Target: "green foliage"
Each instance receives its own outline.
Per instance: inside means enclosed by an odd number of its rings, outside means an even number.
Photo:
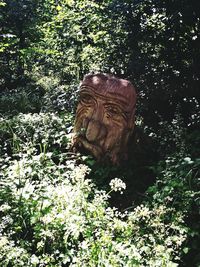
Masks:
[[[25,87],[19,87],[16,89],[10,90],[6,90],[0,94],[0,112],[4,114],[12,115],[16,115],[20,112],[24,113],[33,112],[39,112],[41,108],[42,101],[42,97],[44,93],[42,89],[31,84],[29,84]]]
[[[153,199],[152,205],[164,203],[167,207],[171,207],[179,211],[183,214],[185,214],[185,220],[190,230],[189,231],[187,239],[184,250],[185,254],[190,253],[184,257],[191,262],[190,256],[193,255],[192,266],[198,266],[200,257],[198,244],[200,240],[199,216],[200,212],[200,179],[199,181],[200,159],[198,158],[193,160],[189,157],[181,158],[177,156],[174,156],[160,163],[157,168],[158,177],[155,185],[149,188],[148,191],[149,195]]]
[[[69,159],[66,164],[55,164],[50,153],[42,153],[37,155],[21,154],[18,160],[10,161],[3,165],[3,179],[1,183],[1,217],[0,258],[5,266],[38,266],[38,264],[45,266],[159,266],[177,266],[176,262],[179,258],[179,253],[181,245],[185,239],[186,230],[182,225],[182,216],[173,209],[160,205],[150,210],[148,206],[140,205],[131,213],[120,213],[114,208],[107,207],[109,195],[104,191],[98,191],[91,181],[83,177],[89,171],[88,167],[80,164],[77,166],[75,161]],[[119,183],[112,189],[117,190]],[[173,220],[168,219],[173,213]],[[170,231],[174,233],[169,235]]]
[[[46,94],[44,95],[43,100],[42,111],[50,111],[54,112],[63,113],[69,112],[73,113],[75,112],[75,108],[78,100],[78,92],[77,94],[78,89],[78,85],[76,84],[72,84],[69,86],[63,85],[59,85],[56,87],[53,86],[47,90]]]
[[[194,161],[189,157],[181,158],[175,157],[173,158],[168,158],[165,162],[161,162],[157,168],[157,172],[159,176],[157,180],[156,185],[152,187],[150,187],[149,192],[152,192],[156,201],[164,202],[171,206],[175,207],[176,209],[188,212],[190,209],[192,204],[199,204],[199,198],[198,196],[200,192],[199,182],[198,178],[199,172],[200,159],[195,159]]]
[[[33,46],[34,48],[34,43],[37,42],[40,37],[40,33],[37,25],[40,21],[39,14],[40,1],[34,1],[27,0],[23,1],[9,0],[4,0],[5,4],[1,8],[0,24],[2,30],[0,38],[1,42],[0,49],[0,62],[1,66],[0,77],[1,85],[3,89],[15,89],[17,86],[24,85],[27,76],[26,72],[29,68],[29,67],[34,61],[30,62],[29,51]]]
[[[30,1],[2,0],[0,4],[0,114],[0,217],[0,266],[153,266],[184,266],[200,266],[199,244],[200,240],[199,215],[200,210],[199,155],[199,137],[200,107],[198,94],[200,77],[199,72],[199,7],[198,0],[168,1],[128,1],[113,0],[91,1],[58,0]],[[91,71],[99,71],[111,73],[123,78],[128,78],[136,85],[138,92],[136,130],[130,142],[130,159],[119,167],[111,167],[108,162],[100,163],[87,156],[82,156],[71,151],[72,128],[76,103],[78,85],[82,76]],[[116,179],[117,176],[127,184],[123,196],[114,191],[125,188],[124,183]],[[118,206],[120,212],[112,206]]]
[[[195,0],[188,2],[188,0],[181,1],[122,1],[115,0],[91,1],[38,1],[15,1],[7,0],[1,8],[2,12],[0,19],[3,31],[1,35],[0,62],[2,66],[1,77],[2,88],[15,89],[19,84],[23,86],[29,78],[37,81],[50,80],[54,88],[78,83],[83,76],[90,71],[100,71],[113,73],[121,77],[127,77],[135,83],[139,93],[137,113],[143,117],[145,125],[157,131],[164,120],[168,124],[174,119],[178,106],[185,125],[196,127],[199,122],[199,105],[198,92],[200,79],[198,70],[199,66],[199,25],[198,21],[199,7]]]
[[[182,254],[188,252],[196,239],[197,224],[186,226],[185,217],[192,215],[191,208],[192,202],[198,204],[199,198],[196,179],[196,171],[199,164],[198,159],[194,162],[188,157],[179,162],[172,159],[167,161],[167,165],[157,171],[160,175],[154,187],[150,187],[151,197],[143,204],[133,207],[131,212],[124,211],[120,212],[115,208],[108,207],[111,191],[121,190],[126,187],[118,178],[110,181],[111,190],[108,194],[94,185],[95,179],[90,175],[93,181],[87,178],[90,170],[87,166],[82,164],[83,160],[93,168],[95,162],[88,158],[79,156],[69,151],[71,134],[66,134],[66,123],[70,127],[71,119],[69,115],[62,118],[52,113],[41,113],[39,114],[20,114],[11,118],[5,117],[1,119],[1,187],[0,191],[1,217],[1,239],[0,244],[2,266],[36,266],[40,265],[49,266],[166,266],[177,266]],[[109,175],[110,169],[96,168],[96,175]]]
[[[70,130],[71,115],[66,115],[62,118],[52,113],[42,113],[38,114],[36,113],[32,114],[28,113],[29,114],[20,114],[17,116],[10,118],[1,118],[0,124],[1,124],[0,130],[1,136],[1,147],[0,145],[2,155],[7,154],[11,156],[13,154],[25,151],[30,152],[35,150],[41,152],[47,151],[51,152],[55,154],[55,156],[61,151],[66,149],[68,141],[68,136],[65,134],[68,126]]]

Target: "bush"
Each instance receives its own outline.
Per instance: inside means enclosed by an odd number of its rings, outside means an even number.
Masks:
[[[198,158],[194,159],[194,160],[187,156],[183,158],[179,155],[175,155],[160,163],[157,167],[157,173],[158,175],[157,179],[156,184],[148,189],[149,196],[152,200],[152,206],[159,205],[165,203],[166,207],[171,207],[178,211],[184,216],[184,220],[189,230],[185,244],[184,253],[186,254],[183,258],[183,266],[199,266],[200,262],[199,246],[200,238],[200,229],[199,225],[200,215],[200,180],[199,182],[200,159]]]
[[[6,90],[0,93],[0,111],[2,114],[15,115],[19,113],[39,112],[41,108],[42,101],[42,96],[44,95],[44,91],[39,87],[32,84],[27,84],[26,87],[19,87],[16,89],[10,90]]]
[[[131,212],[125,211],[120,212],[115,208],[110,208],[108,202],[111,192],[125,190],[125,184],[119,179],[112,180],[110,184],[111,188],[109,193],[98,189],[92,180],[87,178],[90,170],[86,165],[82,164],[84,158],[70,152],[70,137],[65,130],[66,126],[70,133],[71,125],[71,119],[69,115],[61,117],[51,113],[42,113],[38,114],[20,114],[11,118],[5,117],[1,119],[1,151],[0,204],[1,227],[0,236],[0,266],[112,266],[177,266],[181,256],[183,243],[187,236],[187,229],[183,220],[185,216],[182,212],[157,201],[152,204],[152,201],[136,206]]]
[[[85,165],[77,166],[75,161],[71,160],[57,166],[52,159],[50,153],[37,155],[31,155],[23,154],[19,160],[9,161],[9,166],[5,166],[1,183],[1,207],[1,237],[0,241],[1,259],[5,266],[134,266],[177,266],[176,262],[179,258],[180,248],[186,237],[186,231],[184,227],[181,214],[176,213],[174,209],[159,205],[151,209],[146,205],[137,206],[132,213],[120,212],[108,206],[109,194],[104,191],[99,191],[90,180],[83,178],[89,170]],[[116,179],[110,184],[114,186],[111,190],[118,189],[123,183],[116,183]]]
[[[66,133],[71,131],[71,124],[72,116],[69,114],[65,114],[62,118],[57,115],[53,113],[42,113],[38,114],[36,113],[32,114],[28,113],[29,114],[20,114],[11,118],[3,116],[0,120],[0,137],[1,135],[0,149],[1,155],[10,155],[24,151],[28,153],[35,149],[40,152],[49,151],[53,152],[55,156],[59,153],[67,148],[68,144],[68,137]]]
[[[76,104],[77,102],[78,86],[79,85],[75,84],[70,86],[66,85],[59,85],[56,87],[50,88],[47,90],[43,99],[43,104],[42,111],[47,111],[63,113],[64,112],[70,112],[74,113]]]

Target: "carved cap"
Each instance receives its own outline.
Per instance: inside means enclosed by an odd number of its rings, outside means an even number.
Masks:
[[[115,98],[119,98],[125,102],[124,104],[125,104],[127,112],[133,112],[135,108],[136,98],[136,93],[135,89],[131,83],[130,81],[123,79],[119,79],[113,76],[106,74],[99,73],[95,74],[90,74],[86,75],[80,85],[80,90],[82,90],[87,87],[91,89],[95,92],[108,98],[111,97]]]

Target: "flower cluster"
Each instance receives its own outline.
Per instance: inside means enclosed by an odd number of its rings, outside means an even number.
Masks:
[[[10,135],[13,130],[13,151],[15,155],[0,157],[1,172],[0,184],[0,261],[6,266],[28,266],[32,267],[41,266],[47,267],[52,266],[58,267],[63,266],[75,267],[100,266],[132,266],[136,267],[147,266],[177,266],[176,262],[180,259],[181,248],[187,234],[183,220],[183,215],[174,209],[167,207],[168,201],[163,206],[157,201],[150,206],[146,203],[136,206],[133,211],[120,212],[115,208],[109,207],[108,200],[112,191],[123,193],[127,185],[119,178],[112,179],[110,183],[111,191],[108,193],[97,188],[92,180],[87,179],[90,170],[76,154],[69,152],[67,135],[64,130],[65,120],[59,118],[55,115],[42,113],[33,115],[29,114],[21,114],[12,121],[12,128],[7,127],[9,121],[1,120],[0,130],[8,141],[1,142],[3,150],[9,151],[8,146],[11,146]],[[190,160],[186,158],[181,166],[183,168],[190,164]],[[168,192],[166,196],[174,198]],[[168,174],[168,180],[172,178]],[[156,193],[153,198],[156,200]]]
[[[111,188],[111,190],[117,192],[118,190],[121,194],[124,192],[122,191],[126,189],[126,185],[122,180],[118,178],[115,178],[111,180],[109,184]]]

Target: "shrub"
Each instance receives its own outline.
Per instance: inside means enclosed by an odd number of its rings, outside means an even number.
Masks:
[[[74,113],[77,100],[78,88],[78,84],[74,84],[70,85],[59,85],[55,87],[51,88],[48,89],[45,94],[43,100],[42,111],[51,112],[60,112],[58,113],[70,112]]]
[[[32,114],[28,113],[29,114],[20,114],[11,118],[7,117],[0,118],[0,134],[1,138],[0,147],[1,154],[6,155],[11,155],[14,153],[25,151],[28,153],[33,150],[37,150],[41,152],[48,151],[46,150],[53,152],[55,156],[59,153],[64,150],[68,147],[68,140],[67,131],[70,132],[71,130],[71,124],[72,116],[66,113],[62,118],[57,115],[53,113],[42,113],[38,114],[36,113]]]
[[[199,178],[200,162],[200,158],[192,159],[188,156],[184,157],[176,155],[171,157],[166,160],[161,162],[157,167],[157,179],[156,184],[148,189],[150,199],[152,199],[152,206],[159,205],[165,203],[166,207],[171,207],[176,210],[183,214],[185,223],[189,230],[185,244],[184,253],[186,254],[183,258],[185,266],[191,265],[192,266],[199,266],[200,262],[199,245],[200,237],[199,233],[200,233],[199,221],[200,217],[200,183]]]
[[[42,96],[44,95],[44,91],[38,86],[36,86],[32,84],[27,84],[26,87],[19,87],[16,89],[10,90],[6,90],[0,93],[0,112],[3,114],[15,115],[19,113],[38,112],[40,111],[42,103]]]
[[[179,258],[180,248],[186,236],[186,231],[183,225],[182,216],[173,209],[158,205],[151,209],[146,205],[137,206],[131,213],[119,213],[116,208],[109,208],[108,203],[109,194],[104,191],[99,191],[90,180],[84,178],[89,169],[84,165],[76,165],[75,161],[68,161],[64,164],[56,165],[52,159],[50,153],[35,155],[22,154],[19,160],[10,161],[8,166],[4,168],[0,191],[1,213],[1,237],[0,241],[1,259],[5,266],[134,266],[177,266],[176,262]],[[113,179],[112,184],[113,190],[117,188]]]
[[[176,211],[175,207],[171,207],[157,201],[152,206],[151,202],[137,206],[130,212],[124,211],[120,212],[115,208],[109,207],[108,201],[112,191],[122,191],[126,186],[118,177],[110,182],[111,188],[109,193],[103,190],[99,190],[88,177],[89,169],[86,165],[82,164],[83,160],[78,154],[74,154],[69,151],[69,141],[70,137],[65,130],[71,130],[71,119],[69,115],[61,117],[51,113],[41,113],[39,114],[21,114],[11,118],[5,117],[1,119],[1,143],[2,153],[0,163],[1,167],[0,188],[0,214],[1,218],[0,235],[0,266],[103,266],[177,266],[182,252],[182,245],[187,235],[187,229],[184,224],[182,211]]]

